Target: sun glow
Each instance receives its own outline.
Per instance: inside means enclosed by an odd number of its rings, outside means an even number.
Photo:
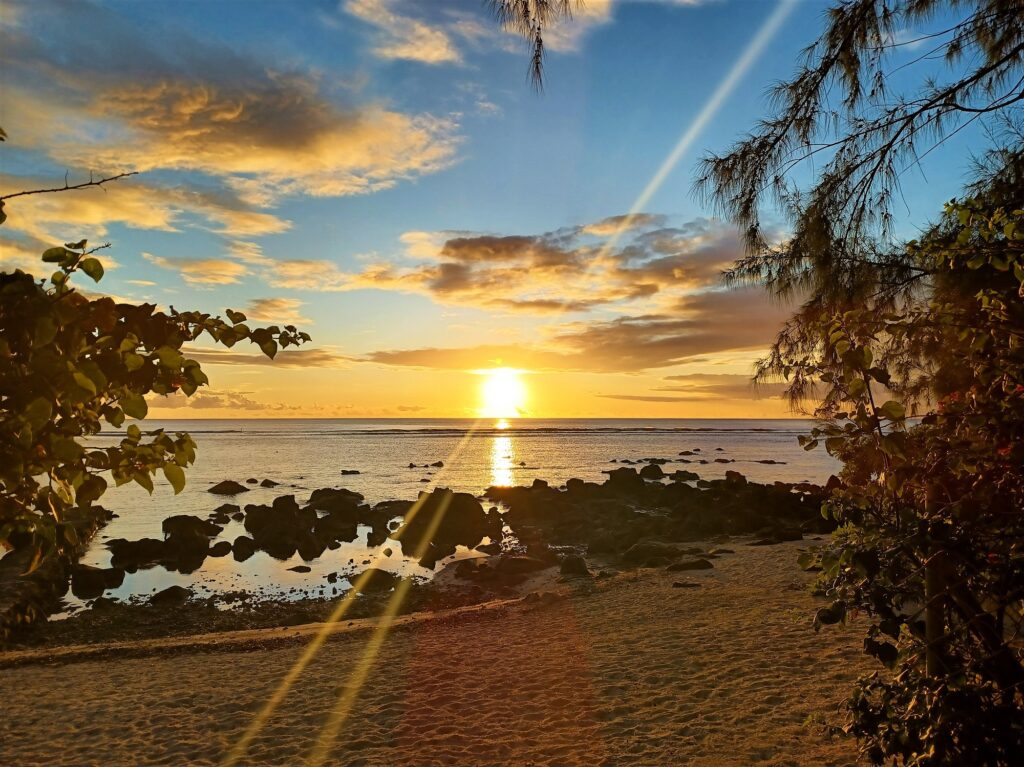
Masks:
[[[524,408],[526,401],[526,388],[520,376],[521,371],[510,368],[498,368],[479,371],[484,377],[480,390],[481,400],[480,417],[498,419],[498,428],[508,428],[507,419],[521,417],[524,413]]]

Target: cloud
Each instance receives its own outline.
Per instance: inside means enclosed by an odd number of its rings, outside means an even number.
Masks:
[[[680,374],[663,377],[665,381],[671,382],[671,386],[655,387],[652,391],[675,392],[687,393],[694,397],[704,399],[729,398],[745,399],[780,398],[787,387],[786,383],[754,383],[751,375],[731,374]]]
[[[599,394],[595,396],[604,398],[628,401],[655,402],[690,402],[703,399],[703,397],[680,396],[646,395],[611,394]]]
[[[283,195],[339,196],[372,192],[448,166],[455,160],[458,126],[453,118],[399,112],[374,103],[347,103],[327,95],[316,72],[270,68],[263,57],[235,52],[219,44],[201,42],[181,30],[166,36],[151,35],[109,7],[82,2],[39,6],[18,27],[0,26],[0,63],[5,69],[5,99],[0,116],[13,144],[43,149],[59,162],[82,168],[195,171],[209,176],[249,203],[265,208]],[[224,229],[255,228],[268,222],[224,220]],[[75,39],[77,44],[61,46],[61,56],[53,56],[55,41]]]
[[[132,177],[97,187],[54,193],[30,195],[8,201],[5,208],[8,218],[4,225],[5,230],[20,232],[41,242],[55,243],[85,238],[95,242],[105,238],[114,224],[142,230],[176,232],[201,220],[206,229],[230,236],[259,236],[284,232],[290,228],[290,222],[270,213],[255,210],[229,192],[203,192],[157,186]],[[7,191],[49,188],[60,186],[64,179],[0,174],[0,187]],[[70,184],[80,183],[80,179],[68,178]]]
[[[280,298],[261,298],[251,299],[245,307],[244,312],[248,319],[296,325],[308,325],[313,322],[309,319],[302,316],[299,311],[303,305],[302,301],[296,299],[279,297]]]
[[[217,393],[204,391],[200,391],[189,397],[179,394],[156,396],[149,399],[150,406],[154,408],[171,409],[187,408],[192,409],[206,409],[221,408],[242,411],[254,411],[267,409],[267,406],[252,399],[245,394],[233,392],[223,392]]]
[[[273,359],[261,354],[251,354],[240,351],[217,349],[185,348],[185,354],[201,364],[252,366],[265,366],[283,368],[309,368],[342,367],[351,359],[328,349],[321,348],[311,349],[281,349]]]
[[[165,257],[153,255],[149,253],[142,253],[145,259],[160,267],[177,271],[187,284],[195,286],[206,286],[232,284],[240,282],[242,278],[250,273],[246,266],[235,261],[226,259],[212,258]]]
[[[734,229],[707,219],[697,219],[676,227],[666,227],[664,216],[643,213],[632,218],[617,247],[606,253],[601,239],[619,231],[626,216],[616,216],[589,224],[536,235],[499,235],[459,232],[406,232],[401,238],[406,255],[422,261],[411,267],[385,261],[371,263],[358,272],[346,272],[332,262],[321,260],[282,260],[270,265],[265,277],[270,284],[281,288],[336,292],[364,289],[377,289],[427,295],[438,303],[541,315],[586,311],[603,306],[648,301],[670,302],[682,292],[700,290],[719,282],[721,272],[743,252],[740,240]]]
[[[262,248],[259,244],[249,241],[240,241],[236,240],[228,243],[227,248],[228,252],[231,256],[248,264],[259,265],[265,265],[272,264],[273,260],[265,256]]]
[[[180,392],[169,395],[154,395],[147,398],[150,409],[170,409],[205,410],[218,409],[236,412],[248,412],[271,411],[275,412],[300,410],[300,407],[277,403],[265,403],[251,397],[249,392],[229,391],[212,391],[203,389],[189,397]]]
[[[759,289],[748,288],[725,291],[716,290],[680,298],[670,314],[628,315],[605,321],[578,322],[560,326],[532,345],[488,345],[458,348],[428,348],[376,351],[364,356],[363,361],[389,365],[468,370],[484,367],[504,366],[535,370],[594,372],[635,372],[664,368],[693,362],[713,353],[764,349],[788,314],[786,308],[773,303]],[[696,390],[691,385],[686,391],[692,393]]]
[[[394,11],[392,7],[394,3],[387,0],[348,0],[342,5],[347,13],[377,28],[380,32],[380,39],[372,52],[381,59],[401,59],[430,64],[451,63],[461,63],[462,57],[451,38],[442,28]]]
[[[581,231],[585,234],[602,237],[608,237],[628,230],[663,225],[666,217],[659,215],[641,213],[632,215],[626,214],[608,217],[592,224],[584,226]]]

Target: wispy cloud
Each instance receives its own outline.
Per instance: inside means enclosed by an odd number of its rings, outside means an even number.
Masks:
[[[239,283],[250,272],[246,266],[233,260],[212,258],[167,257],[144,253],[143,258],[160,267],[177,271],[188,285],[204,287]]]
[[[430,64],[449,63],[461,63],[462,57],[449,33],[440,26],[397,12],[394,8],[395,3],[388,0],[345,0],[342,5],[344,11],[379,30],[379,38],[373,50],[376,56],[383,59],[401,59]]]
[[[184,350],[187,356],[203,364],[291,368],[311,368],[342,367],[353,360],[331,349],[322,348],[306,349],[281,349],[273,359],[261,354],[255,354],[234,350],[207,349],[191,347]]]
[[[584,321],[553,327],[547,335],[529,344],[484,345],[459,348],[419,348],[375,351],[364,356],[363,361],[389,365],[442,369],[470,370],[481,367],[506,366],[528,369],[574,372],[635,372],[667,368],[699,360],[709,354],[764,349],[788,314],[786,309],[774,303],[760,290],[759,289],[715,290],[680,298],[667,314],[627,315],[610,320]],[[693,385],[686,390],[693,394]]]
[[[301,325],[310,325],[313,321],[301,315],[300,310],[304,302],[291,298],[278,297],[274,298],[261,298],[251,299],[245,307],[244,312],[249,319],[287,324]]]

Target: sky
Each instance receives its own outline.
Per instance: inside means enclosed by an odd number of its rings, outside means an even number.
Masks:
[[[738,235],[693,193],[696,164],[707,152],[723,152],[767,113],[767,88],[793,73],[801,50],[820,35],[827,3],[816,0],[586,0],[572,20],[549,30],[544,90],[530,86],[526,42],[497,26],[481,0],[394,0],[111,2],[1,0],[0,10],[0,124],[10,137],[0,148],[0,194],[136,170],[140,174],[96,189],[11,199],[0,235],[0,268],[37,270],[42,249],[68,241],[110,242],[101,290],[124,300],[220,313],[227,307],[243,311],[254,324],[296,324],[314,341],[271,362],[252,349],[193,346],[212,383],[191,398],[175,396],[150,402],[154,417],[470,417],[496,415],[495,391],[522,417],[768,418],[791,415],[777,385],[750,386],[751,369],[791,309],[751,287],[725,289],[720,274],[743,251]],[[897,232],[912,237],[959,191],[980,138],[966,130],[905,176]],[[893,53],[910,61],[920,53],[912,42]],[[783,238],[786,221],[767,210]],[[910,41],[926,29],[899,31]]]

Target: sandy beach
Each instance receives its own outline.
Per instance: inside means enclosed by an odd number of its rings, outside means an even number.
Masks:
[[[816,605],[794,560],[807,541],[752,548],[738,539],[710,570],[682,574],[644,568],[584,587],[564,586],[558,599],[538,599],[404,621],[390,630],[328,752],[326,763],[352,765],[786,765],[855,765],[854,743],[827,739],[819,722],[831,717],[854,677],[866,667],[857,630],[831,627],[815,635],[809,620]],[[5,705],[0,727],[1,761],[13,765],[215,765],[222,761],[300,655],[316,628],[291,629],[145,644],[96,657],[68,650],[58,661],[44,653],[0,655]],[[252,742],[240,764],[294,765],[308,763],[338,702],[350,700],[352,678],[377,636],[372,620],[331,636]],[[695,587],[673,587],[679,581],[700,584]]]

